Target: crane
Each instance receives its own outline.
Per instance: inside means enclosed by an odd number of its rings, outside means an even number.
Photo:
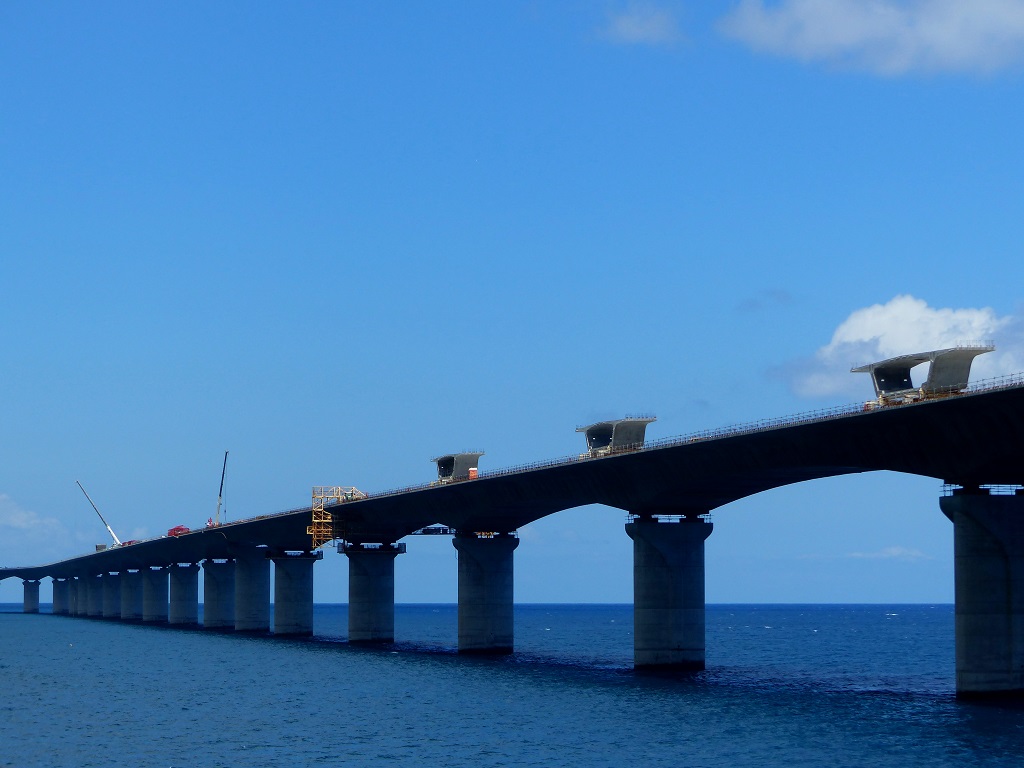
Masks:
[[[217,508],[216,515],[214,519],[214,526],[220,526],[220,514],[223,498],[223,492],[226,469],[226,465],[229,451],[225,451],[220,484],[220,488],[218,496]]]
[[[106,521],[93,501],[80,482],[76,479],[76,483],[79,487],[103,523],[114,542],[114,546],[121,546],[122,542],[118,538],[112,529]]]

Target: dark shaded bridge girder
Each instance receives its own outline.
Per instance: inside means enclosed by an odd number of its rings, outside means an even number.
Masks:
[[[512,531],[554,512],[588,504],[602,504],[636,513],[700,514],[761,491],[818,478],[880,470],[928,476],[958,485],[1024,484],[1024,461],[1019,457],[1024,440],[1024,384],[999,389],[708,438],[504,474],[486,475],[476,480],[410,490],[329,507],[348,542],[394,542],[426,526],[439,523],[461,531]],[[312,519],[309,507],[294,511],[148,541],[41,566],[0,569],[0,577],[35,579],[138,568],[143,566],[233,557],[255,545],[266,546],[270,553],[308,550],[310,541],[305,529]]]
[[[496,476],[484,476],[481,480],[365,501],[334,512],[354,537],[393,534],[375,521],[410,519],[403,527],[408,532],[425,519],[461,530],[512,530],[554,512],[594,502],[638,513],[648,510],[670,510],[703,513],[762,491],[808,480],[867,471],[886,470],[927,476],[961,485],[1024,483],[1024,463],[1017,459],[1024,438],[1024,386],[864,412],[824,420],[690,442]]]
[[[364,584],[350,599],[350,641],[393,640],[394,558],[405,546],[391,543],[438,522],[454,531],[459,557],[459,648],[471,652],[510,651],[512,640],[512,552],[517,542],[507,534],[530,522],[563,509],[595,503],[621,508],[637,516],[626,528],[634,542],[635,664],[702,668],[704,657],[703,543],[712,526],[698,516],[746,496],[793,483],[851,473],[886,470],[934,477],[964,488],[942,504],[955,529],[957,596],[957,691],[967,696],[1024,694],[1024,607],[1018,599],[1024,568],[1024,495],[990,500],[979,485],[1024,485],[1020,447],[1024,441],[1024,388],[1023,384],[980,392],[669,442],[640,450],[492,474],[479,479],[408,490],[331,506],[337,534],[349,542],[350,586]],[[25,610],[38,608],[38,579],[54,577],[54,606],[71,615],[112,616],[138,613],[124,586],[142,580],[142,621],[167,619],[167,565],[206,561],[220,598],[229,597],[213,576],[221,559],[234,576],[234,630],[268,630],[269,558],[283,570],[277,602],[292,606],[290,621],[275,624],[275,632],[307,634],[312,631],[312,559],[307,529],[313,513],[306,508],[116,548],[47,565],[0,569],[0,578],[16,576],[25,580]],[[179,623],[191,623],[198,598],[195,569],[188,567],[189,583],[179,586]],[[120,611],[115,611],[114,586],[120,580]],[[352,574],[364,565],[368,577],[361,582]]]

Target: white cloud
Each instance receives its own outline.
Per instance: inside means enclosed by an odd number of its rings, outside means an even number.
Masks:
[[[784,0],[770,7],[762,0],[744,0],[720,22],[722,32],[758,51],[806,61],[824,61],[844,67],[893,76],[916,72],[960,72],[989,73],[1015,65],[1024,60],[1024,0]]]
[[[871,396],[872,387],[867,374],[850,374],[850,367],[901,355],[944,348],[971,341],[995,341],[997,351],[977,357],[972,368],[972,381],[1021,371],[1024,367],[1024,335],[1021,321],[1011,316],[1000,317],[991,308],[935,309],[924,301],[909,295],[899,295],[887,302],[856,310],[836,328],[829,343],[818,350],[813,359],[792,364],[785,372],[795,393],[808,397],[833,397],[837,395],[863,395],[865,400]]]
[[[600,31],[601,37],[614,43],[627,45],[670,46],[680,41],[683,37],[676,17],[672,12],[649,3],[633,3],[620,12],[609,12],[605,26]]]
[[[882,559],[893,560],[916,561],[932,558],[919,550],[900,546],[891,546],[875,552],[857,552],[848,554],[847,557],[855,559]]]
[[[0,532],[4,535],[40,534],[45,536],[65,532],[63,527],[56,519],[40,517],[37,513],[22,508],[18,505],[6,494],[0,494]]]
[[[0,566],[39,565],[64,555],[67,549],[80,543],[58,519],[42,516],[33,511],[24,509],[5,494],[0,493]]]

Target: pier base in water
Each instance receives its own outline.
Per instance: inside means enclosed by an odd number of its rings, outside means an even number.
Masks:
[[[473,534],[458,534],[452,541],[458,552],[458,649],[460,653],[491,654],[508,654],[513,652],[514,639],[513,554],[520,540],[510,534],[500,534],[492,537]]]
[[[89,601],[88,594],[88,589],[85,582],[85,577],[76,577],[69,588],[69,610],[73,616],[83,616],[89,614],[88,605]]]
[[[313,635],[313,564],[322,557],[322,552],[277,557],[273,558],[274,566],[274,635],[307,636]]]
[[[85,578],[87,594],[87,615],[94,618],[103,616],[103,582],[102,575],[97,574],[93,574]]]
[[[203,564],[204,586],[203,627],[209,629],[235,629],[235,560],[222,561],[207,560]]]
[[[142,619],[143,611],[143,576],[140,570],[125,570],[120,573],[120,618],[125,621],[137,621]]]
[[[30,614],[39,614],[39,586],[40,582],[37,580],[25,580],[23,583],[23,613]]]
[[[63,578],[53,578],[53,589],[52,612],[55,615],[67,615],[69,611],[70,580]]]
[[[168,573],[165,567],[145,568],[140,571],[142,575],[143,599],[143,622],[166,622],[168,618]]]
[[[106,573],[101,576],[102,590],[102,614],[104,618],[110,618],[119,619],[121,616],[121,577],[119,573]]]
[[[711,523],[699,517],[686,517],[678,522],[660,522],[654,517],[640,517],[626,525],[626,532],[634,542],[634,665],[638,668],[671,668],[691,670],[705,669],[705,599],[704,542],[714,529]]]
[[[237,555],[235,564],[235,631],[269,632],[270,578],[270,562],[267,558],[267,548],[255,548],[251,550]]]
[[[199,565],[195,563],[175,563],[169,567],[169,600],[168,623],[172,625],[189,626],[198,625],[198,579]]]
[[[349,580],[348,631],[350,643],[394,643],[394,558],[404,551],[404,545],[398,546],[389,544],[378,547],[367,547],[356,545],[346,547],[344,553],[349,559]]]
[[[940,500],[941,511],[954,523],[956,686],[958,698],[1024,697],[1024,495],[990,495],[981,489],[965,489]]]

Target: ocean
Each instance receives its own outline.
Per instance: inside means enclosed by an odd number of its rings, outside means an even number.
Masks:
[[[457,619],[455,605],[401,605],[396,608],[396,646],[383,649],[351,647],[345,642],[347,614],[345,605],[316,605],[314,639],[289,640],[46,615],[22,615],[19,605],[0,605],[0,766],[164,766],[549,766],[900,766],[1024,766],[1024,707],[960,702],[954,699],[953,607],[949,605],[714,605],[707,607],[707,671],[691,674],[639,674],[632,669],[632,605],[516,605],[516,654],[502,658],[459,657],[455,651]]]

